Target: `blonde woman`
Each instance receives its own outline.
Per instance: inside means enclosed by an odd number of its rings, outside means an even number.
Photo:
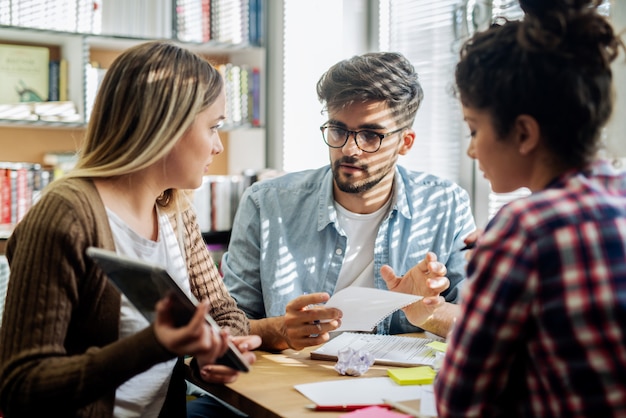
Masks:
[[[181,375],[182,355],[195,355],[195,372],[203,379],[216,383],[232,382],[238,371],[214,363],[225,352],[227,339],[231,337],[251,363],[255,355],[248,351],[260,345],[260,337],[248,335],[249,323],[226,290],[203,241],[186,191],[199,187],[207,167],[223,149],[218,132],[225,114],[225,97],[222,77],[207,61],[185,49],[166,42],[151,42],[128,49],[115,60],[102,82],[75,169],[51,185],[15,229],[7,243],[10,277],[0,341],[0,406],[6,417],[44,416],[50,411],[65,417],[185,417],[185,382]],[[203,302],[190,322],[181,328],[173,327],[167,298],[157,304],[157,319],[150,325],[120,294],[84,252],[91,245],[165,266],[181,286]],[[202,317],[209,312],[225,330],[220,333],[211,330]]]

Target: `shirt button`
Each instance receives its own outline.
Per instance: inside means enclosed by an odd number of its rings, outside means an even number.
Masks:
[[[337,255],[341,255],[343,251],[342,250],[341,248],[337,248],[335,252],[336,252]]]

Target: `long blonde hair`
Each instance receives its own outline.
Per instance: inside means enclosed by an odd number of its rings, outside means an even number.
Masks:
[[[98,92],[75,168],[65,176],[72,177],[104,178],[130,174],[153,164],[167,155],[182,135],[192,124],[196,115],[212,104],[223,88],[223,80],[219,72],[207,61],[193,52],[169,42],[154,41],[141,44],[127,50],[118,56],[106,73]],[[164,207],[177,200],[178,190],[166,190],[158,201]]]

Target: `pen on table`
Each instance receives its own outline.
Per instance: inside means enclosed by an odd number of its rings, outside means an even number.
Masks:
[[[464,251],[469,250],[475,248],[476,244],[475,242],[471,242],[467,244],[462,248],[458,251]]]
[[[416,418],[425,418],[424,416],[420,414],[420,412],[412,408],[397,402],[391,400],[385,399],[383,399],[383,402],[387,405],[391,406],[392,408]]]
[[[306,408],[311,410],[318,411],[352,411],[369,407],[376,406],[388,409],[392,409],[392,406],[387,404],[369,404],[347,405],[317,405],[313,404],[311,405],[307,405]]]

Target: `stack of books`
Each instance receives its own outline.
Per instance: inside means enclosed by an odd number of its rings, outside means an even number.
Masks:
[[[51,171],[38,164],[26,163],[0,162],[0,230],[5,231],[10,231],[14,225],[19,222],[34,203],[39,199],[41,191],[52,180]]]

